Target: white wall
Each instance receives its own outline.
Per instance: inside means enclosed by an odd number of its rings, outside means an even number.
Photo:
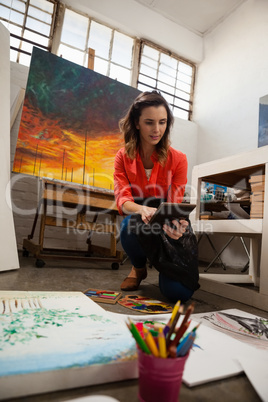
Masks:
[[[194,110],[194,120],[198,126],[198,155],[197,160],[198,164],[253,149],[258,146],[258,132],[259,98],[268,94],[268,54],[267,49],[268,27],[268,0],[248,0],[213,31],[204,38],[204,58],[198,69],[195,91]]]
[[[248,0],[214,30],[204,38],[204,60],[199,64],[195,89],[194,112],[194,120],[198,127],[198,147],[197,164],[211,161],[257,148],[258,142],[259,98],[268,94],[268,55],[267,48],[268,26],[268,0]],[[246,264],[247,258],[239,238],[236,238],[224,252],[222,258],[226,264],[234,267],[241,268]],[[215,254],[205,238],[200,243],[199,254],[201,260],[211,261]],[[217,250],[220,250],[229,239],[227,235],[214,235],[212,240]]]

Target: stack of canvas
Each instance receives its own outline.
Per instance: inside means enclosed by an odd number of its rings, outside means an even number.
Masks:
[[[259,218],[263,218],[264,195],[264,193],[265,175],[255,175],[251,176],[249,181],[251,186],[251,194],[250,198],[251,204],[250,214],[250,218],[254,219]]]

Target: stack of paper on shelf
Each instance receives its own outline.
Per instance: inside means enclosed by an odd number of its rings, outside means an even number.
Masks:
[[[250,218],[254,219],[259,218],[263,218],[264,195],[264,193],[265,175],[252,175],[249,180],[251,188],[251,194],[250,198],[251,204],[250,214]]]

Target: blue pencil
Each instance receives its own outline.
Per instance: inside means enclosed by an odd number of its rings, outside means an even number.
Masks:
[[[191,332],[192,333],[189,333],[179,345],[177,348],[177,356],[180,357],[185,356],[188,352],[192,346],[196,336],[195,337],[195,333]]]

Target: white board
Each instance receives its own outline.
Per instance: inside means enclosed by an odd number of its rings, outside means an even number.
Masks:
[[[1,22],[0,25],[0,95],[0,122],[0,179],[0,243],[1,247],[0,260],[0,271],[10,270],[19,268],[19,264],[13,217],[12,212],[9,184],[10,178],[10,63],[9,36],[9,32]]]

